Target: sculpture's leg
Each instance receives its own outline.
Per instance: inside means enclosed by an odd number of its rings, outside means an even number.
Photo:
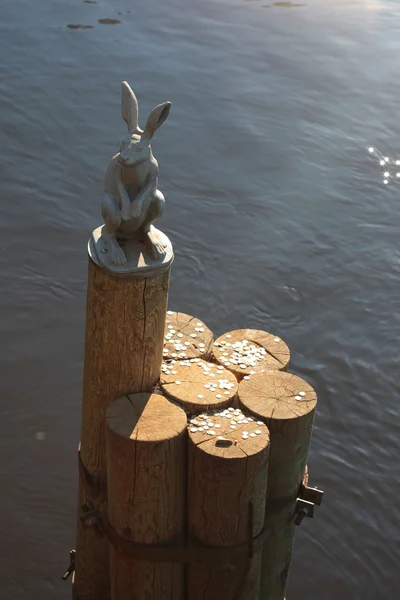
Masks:
[[[141,229],[147,239],[152,254],[155,259],[165,256],[166,250],[163,244],[159,239],[151,225],[160,218],[164,210],[165,204],[165,200],[163,194],[158,190],[157,190],[150,205],[144,222],[141,227]]]
[[[109,249],[111,256],[111,261],[116,265],[122,265],[126,263],[126,257],[116,238],[116,234],[121,222],[120,208],[118,202],[115,197],[109,194],[104,194],[101,204],[101,211],[105,224],[102,231],[102,236]]]

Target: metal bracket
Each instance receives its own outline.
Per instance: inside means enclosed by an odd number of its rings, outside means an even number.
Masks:
[[[98,511],[95,509],[90,509],[87,505],[84,505],[81,507],[83,512],[80,516],[80,519],[84,528],[92,528],[97,536],[97,537],[102,538],[104,537],[100,525],[98,517]]]
[[[97,511],[93,509],[91,511],[87,505],[84,505],[81,507],[83,512],[80,516],[80,519],[85,527],[92,527],[96,525],[97,521],[96,516],[97,518]]]
[[[321,505],[323,498],[324,492],[317,487],[311,487],[302,485],[300,489],[299,497],[307,501],[319,506]]]
[[[311,487],[307,485],[308,479],[308,471],[306,477],[300,487],[296,501],[294,516],[295,524],[300,525],[305,517],[313,518],[314,514],[314,505],[320,506],[322,502],[324,492],[317,487]]]
[[[69,566],[62,576],[62,580],[66,581],[74,571],[75,569],[75,562],[76,552],[73,548],[73,550],[70,550],[70,564]]]
[[[295,524],[300,525],[305,517],[313,518],[314,514],[314,503],[308,501],[301,498],[297,498],[296,502],[295,511]]]

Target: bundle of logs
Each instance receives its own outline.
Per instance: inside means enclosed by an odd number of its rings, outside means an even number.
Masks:
[[[260,330],[242,329],[228,332],[217,338],[201,320],[183,313],[167,311],[169,271],[142,278],[117,276],[89,260],[88,296],[81,440],[79,459],[78,525],[73,595],[76,600],[284,600],[295,528],[321,501],[322,492],[307,486],[306,465],[317,399],[314,389],[305,381],[287,371],[291,352],[282,338]]]

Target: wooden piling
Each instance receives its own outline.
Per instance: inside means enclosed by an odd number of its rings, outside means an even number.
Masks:
[[[105,413],[109,404],[120,396],[134,392],[149,391],[158,380],[162,359],[170,268],[160,272],[156,271],[140,278],[135,274],[126,273],[122,276],[113,275],[108,269],[100,267],[89,257],[83,392],[82,407],[81,458],[84,465],[93,477],[96,494],[106,500],[106,487]],[[79,517],[83,506],[87,504],[87,495],[80,477],[78,499],[78,516],[74,586],[74,596],[79,600],[110,600],[109,561],[108,540],[99,537],[95,529],[86,526]]]
[[[106,424],[108,500],[108,514],[111,525],[121,536],[141,544],[158,544],[172,542],[178,546],[184,546],[185,537],[187,440],[186,425],[187,421],[185,412],[162,395],[141,393],[121,398],[111,404],[106,412]],[[184,565],[179,563],[149,562],[123,556],[111,545],[111,600],[149,599],[154,600],[184,600]]]
[[[247,543],[261,531],[264,523],[269,444],[269,434],[266,426],[246,419],[239,410],[231,408],[219,412],[213,411],[191,420],[189,431],[188,533],[190,544],[230,547],[242,543]],[[189,565],[187,600],[257,600],[259,596],[260,563],[261,553],[257,553],[247,564],[246,558],[241,564],[196,563]],[[249,529],[249,512],[253,506],[253,520]]]
[[[263,557],[261,591],[263,600],[284,600],[295,530],[294,515],[296,501],[305,471],[317,399],[315,391],[308,383],[295,375],[284,372],[271,370],[255,374],[240,383],[238,394],[239,404],[241,408],[266,424],[270,432],[270,444],[266,512],[266,523],[268,535]]]
[[[222,366],[207,362],[198,358],[189,360],[177,361],[171,364],[163,364],[160,382],[163,393],[179,404],[187,413],[194,413],[215,408],[226,407],[232,403],[237,394],[238,384],[234,375]]]
[[[262,372],[266,370],[287,370],[290,359],[290,350],[284,341],[279,337],[261,330],[249,329],[241,329],[228,332],[220,336],[215,342],[212,349],[212,354],[213,358],[217,363],[221,364],[234,373],[240,381],[244,376],[249,376],[257,372]]]
[[[199,358],[206,360],[210,359],[214,339],[212,331],[200,320],[190,315],[183,313],[171,311],[167,311],[163,356],[165,361]]]

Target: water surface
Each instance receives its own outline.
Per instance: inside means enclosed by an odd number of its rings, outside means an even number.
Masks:
[[[383,185],[380,169],[366,149],[371,143],[393,158],[400,150],[398,54],[400,49],[400,5],[393,0],[316,0],[297,2],[226,0],[105,1],[55,0],[3,0],[0,28],[0,155],[2,211],[0,249],[1,307],[1,520],[0,597],[45,600],[70,598],[70,585],[59,581],[74,542],[77,480],[76,447],[79,439],[86,282],[86,243],[91,230],[100,223],[99,207],[104,170],[125,131],[119,110],[120,81],[128,79],[139,97],[141,125],[151,107],[165,100],[172,101],[171,115],[154,140],[153,150],[160,164],[160,185],[169,203],[160,225],[173,241],[176,254],[171,283],[170,307],[199,316],[218,334],[231,328],[260,327],[283,337],[293,350],[292,369],[316,387],[320,397],[309,462],[311,481],[327,491],[322,509],[298,529],[290,579],[288,600],[314,599],[375,600],[394,597],[399,588],[399,422],[398,342],[400,331],[399,302],[399,186]]]

